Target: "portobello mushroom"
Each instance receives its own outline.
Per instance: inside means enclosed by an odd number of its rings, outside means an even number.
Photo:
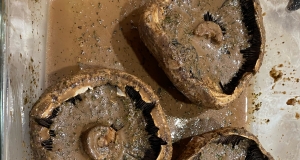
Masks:
[[[173,84],[188,98],[195,103],[210,108],[220,109],[236,99],[247,86],[250,79],[260,68],[262,61],[264,52],[265,36],[262,21],[261,7],[257,0],[206,0],[202,1],[194,0],[157,0],[147,6],[141,18],[139,24],[139,32],[142,40],[157,60],[159,64]]]
[[[171,159],[172,153],[172,148],[170,132],[165,119],[165,115],[159,103],[158,97],[154,93],[150,86],[149,86],[134,76],[120,71],[108,69],[88,69],[81,71],[75,75],[65,79],[46,90],[35,104],[30,113],[31,144],[35,159],[164,159]]]
[[[242,159],[249,160],[273,160],[273,157],[266,151],[264,149],[261,145],[256,137],[252,134],[242,128],[233,128],[227,127],[229,128],[224,128],[202,134],[203,135],[196,136],[191,139],[183,150],[183,152],[178,158],[178,160],[199,160],[197,159],[206,160],[220,160],[218,159],[238,160]]]

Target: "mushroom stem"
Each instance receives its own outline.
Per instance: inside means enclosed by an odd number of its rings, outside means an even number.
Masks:
[[[206,36],[206,38],[208,38],[212,40],[212,42],[219,44],[222,42],[223,36],[222,31],[219,25],[213,22],[207,21],[206,22],[200,23],[197,27],[194,32],[195,35],[202,37],[202,36]]]
[[[110,127],[106,127],[99,125],[88,130],[82,134],[81,140],[85,151],[91,158],[96,159],[102,159],[106,158],[108,153],[105,152],[105,148],[108,148],[110,144],[111,144],[115,143],[117,134],[116,135],[116,131]]]

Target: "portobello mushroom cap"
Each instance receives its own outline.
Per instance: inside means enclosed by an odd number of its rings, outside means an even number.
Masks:
[[[60,82],[48,88],[34,105],[30,113],[31,145],[35,159],[140,159],[159,159],[164,160],[171,159],[172,153],[172,145],[170,132],[165,119],[165,115],[159,103],[159,99],[154,93],[150,86],[149,86],[134,76],[121,71],[110,69],[89,69],[81,71],[75,75],[64,79]]]
[[[228,127],[205,133],[201,135],[192,137],[192,139],[188,142],[180,156],[176,159],[181,160],[187,160],[208,159],[212,160],[214,159],[218,160],[219,159],[231,159],[231,160],[235,159],[256,160],[272,160],[274,159],[262,146],[254,135],[242,128],[234,128]]]
[[[208,108],[220,109],[226,106],[239,96],[248,85],[248,82],[259,69],[261,65],[263,57],[265,44],[265,37],[260,4],[257,0],[240,0],[208,1],[185,0],[181,1],[177,0],[156,0],[148,5],[141,17],[138,29],[142,40],[153,55],[157,60],[160,66],[175,86],[179,90],[188,98],[193,102]]]

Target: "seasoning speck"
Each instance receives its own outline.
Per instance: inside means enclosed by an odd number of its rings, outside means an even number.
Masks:
[[[299,119],[300,118],[300,114],[296,112],[295,117],[297,119]]]
[[[295,105],[296,101],[297,102],[295,98],[293,98],[289,99],[286,103],[288,105]]]
[[[280,79],[281,79],[283,74],[281,70],[276,70],[274,66],[270,72],[269,71],[270,76],[274,79],[274,83],[278,81]]]

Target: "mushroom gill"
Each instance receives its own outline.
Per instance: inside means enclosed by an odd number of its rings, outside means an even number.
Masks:
[[[170,132],[166,123],[165,118],[157,97],[149,86],[130,74],[115,70],[103,69],[99,70],[89,69],[80,72],[72,77],[66,78],[57,84],[47,89],[34,106],[30,113],[31,145],[36,159],[137,159],[171,159],[172,151]]]
[[[261,8],[257,0],[208,0],[204,1],[190,0],[157,0],[149,5],[145,10],[140,20],[139,27],[140,37],[157,60],[164,71],[175,86],[188,98],[193,102],[211,108],[219,109],[227,105],[240,95],[247,85],[249,80],[258,70],[261,64],[263,58],[265,37],[262,22]]]
[[[199,160],[197,159],[206,160],[217,160],[221,159],[236,160],[242,159],[249,160],[273,160],[273,157],[266,151],[264,149],[261,145],[256,137],[252,134],[242,128],[232,128],[228,127],[205,133],[201,135],[193,137],[187,144],[183,150],[181,155],[176,159],[181,160]]]
[[[287,7],[288,10],[290,11],[294,11],[299,9],[300,7],[300,0],[289,0]]]

